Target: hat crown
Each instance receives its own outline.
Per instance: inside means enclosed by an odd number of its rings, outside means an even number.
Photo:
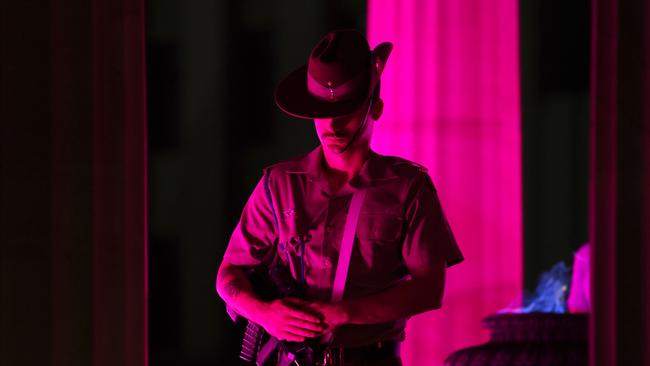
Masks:
[[[370,64],[371,52],[368,43],[364,36],[359,32],[355,30],[340,30],[329,33],[321,39],[313,49],[310,55],[308,66],[308,72],[317,82],[324,86],[336,87],[356,77],[365,74],[364,79],[369,75],[371,63]]]
[[[337,30],[324,36],[311,51],[308,63],[295,70],[282,80],[276,89],[275,102],[282,111],[293,116],[306,119],[339,117],[352,114],[359,110],[371,96],[378,83],[393,47],[391,42],[383,42],[371,50],[365,36],[357,30]]]

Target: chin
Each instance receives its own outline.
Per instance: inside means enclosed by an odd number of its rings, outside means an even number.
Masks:
[[[328,144],[324,144],[324,148],[333,153],[339,154],[344,152],[345,147],[346,149],[347,144],[333,143],[326,143]]]

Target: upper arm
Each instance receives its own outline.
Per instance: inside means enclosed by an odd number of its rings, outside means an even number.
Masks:
[[[437,193],[428,174],[422,171],[413,188],[415,192],[406,210],[406,229],[405,238],[402,249],[402,254],[409,272],[426,271],[426,268],[439,262],[443,263],[448,267],[462,261],[463,257],[440,203]]]
[[[226,264],[231,265],[248,267],[257,266],[261,264],[267,264],[272,260],[275,253],[278,238],[277,227],[273,210],[266,191],[264,177],[257,184],[243,209],[240,219],[231,236],[223,258],[222,266]]]
[[[406,221],[407,225],[404,243],[402,249],[402,254],[407,268],[412,280],[422,283],[430,301],[434,306],[439,307],[441,302],[444,290],[446,267],[461,262],[463,258],[443,211],[435,189],[428,174],[422,172],[413,188],[415,192],[406,212]]]
[[[421,292],[426,298],[426,302],[429,306],[427,307],[430,309],[440,308],[442,304],[442,299],[444,294],[445,282],[446,266],[445,262],[438,261],[432,263],[428,266],[411,270],[410,276],[410,280],[418,284],[418,286],[422,288]]]

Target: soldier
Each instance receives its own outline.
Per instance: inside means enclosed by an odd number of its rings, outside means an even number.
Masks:
[[[406,322],[410,316],[441,307],[444,288],[446,267],[459,263],[463,258],[448,224],[431,180],[424,167],[402,158],[380,155],[369,148],[374,124],[382,114],[383,102],[379,95],[379,80],[393,45],[385,42],[371,51],[365,36],[353,29],[329,32],[313,48],[308,63],[290,74],[279,84],[275,96],[277,106],[289,115],[314,121],[315,129],[321,144],[307,155],[268,166],[244,208],[241,218],[232,235],[217,275],[217,291],[230,308],[260,326],[279,341],[302,342],[316,339],[325,349],[323,358],[313,364],[378,365],[400,365],[399,344],[403,341]],[[270,300],[263,299],[253,289],[246,275],[246,269],[268,267],[273,263],[283,264],[303,290],[302,298],[288,296]]]

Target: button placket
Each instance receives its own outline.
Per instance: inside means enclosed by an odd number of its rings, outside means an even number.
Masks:
[[[327,282],[327,278],[329,278],[329,273],[331,270],[332,264],[329,258],[329,254],[332,248],[329,247],[325,248],[326,243],[331,243],[333,237],[334,229],[333,218],[329,216],[331,211],[330,209],[333,204],[333,197],[329,197],[327,207],[325,215],[326,220],[324,224],[324,228],[323,239],[319,246],[321,246],[320,255],[322,268],[325,270],[322,277],[323,281]]]

